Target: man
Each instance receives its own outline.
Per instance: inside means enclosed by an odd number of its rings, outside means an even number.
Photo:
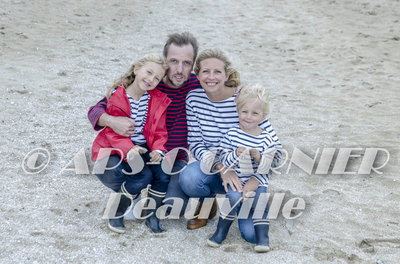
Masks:
[[[172,101],[167,110],[167,118],[166,122],[168,134],[168,140],[165,146],[168,151],[177,148],[183,148],[188,149],[187,136],[186,107],[186,96],[190,90],[201,88],[200,84],[195,74],[191,73],[193,69],[194,63],[198,50],[198,46],[197,41],[192,34],[185,32],[181,34],[176,33],[169,36],[163,50],[163,54],[169,67],[165,77],[156,88],[167,95]],[[118,134],[128,137],[134,133],[135,128],[135,124],[133,120],[127,117],[117,117],[108,115],[105,111],[107,103],[106,98],[104,98],[89,110],[88,117],[95,130],[99,130],[106,126],[110,127]],[[174,197],[183,198],[186,204],[188,197],[184,194],[179,185],[178,179],[178,175],[172,175],[165,198]],[[172,171],[180,171],[186,164],[185,160],[187,159],[185,151],[179,151]],[[195,218],[188,221],[187,229],[194,229],[199,228],[207,224],[207,219],[199,219]],[[216,212],[216,205],[210,213],[209,219],[214,217]]]

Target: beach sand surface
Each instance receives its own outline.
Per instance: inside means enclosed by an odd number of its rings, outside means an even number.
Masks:
[[[0,157],[0,263],[291,263],[400,263],[400,180],[399,176],[400,110],[400,1],[341,1],[337,0],[251,1],[150,1],[50,1],[2,0],[0,15]],[[345,173],[333,174],[334,160],[327,174],[309,173],[288,162],[270,179],[270,194],[285,193],[285,201],[298,196],[306,201],[306,208],[301,216],[293,220],[287,220],[281,215],[270,223],[270,242],[272,251],[266,254],[254,254],[253,246],[242,239],[235,222],[222,246],[217,249],[207,247],[205,241],[215,231],[217,219],[212,219],[205,228],[193,231],[186,230],[186,219],[161,221],[167,232],[157,235],[150,232],[141,221],[127,221],[127,234],[119,235],[109,231],[102,216],[110,191],[91,173],[90,148],[96,134],[87,119],[88,108],[102,98],[108,86],[138,58],[148,53],[160,53],[169,33],[189,31],[197,37],[201,49],[217,47],[225,51],[238,69],[245,84],[263,83],[271,93],[271,122],[290,158],[296,149],[318,159],[324,148],[343,148],[355,148]],[[29,152],[39,148],[47,149],[50,155],[49,163],[41,173],[29,174],[23,169],[28,160]],[[380,151],[375,166],[387,163],[378,173],[356,174],[367,148],[382,148],[389,152]],[[62,169],[73,166],[74,156],[85,166],[85,156],[89,170],[78,173]],[[46,160],[40,155],[42,165]]]

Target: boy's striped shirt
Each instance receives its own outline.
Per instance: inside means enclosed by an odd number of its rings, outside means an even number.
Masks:
[[[226,100],[215,102],[209,100],[203,88],[190,91],[186,101],[188,128],[188,141],[190,149],[197,160],[201,160],[207,151],[209,151],[220,146],[221,141],[229,129],[239,124],[238,114],[236,108],[235,98],[236,94]],[[278,138],[268,119],[264,119],[259,125],[262,129],[267,131],[277,146],[281,146]],[[280,151],[277,155],[281,155]]]
[[[242,182],[246,183],[251,177],[255,177],[259,181],[261,185],[268,186],[269,176],[272,171],[258,173],[259,164],[252,159],[250,157],[248,153],[244,154],[244,159],[239,159],[236,152],[238,147],[245,147],[251,149],[257,149],[261,155],[265,154],[269,151],[280,150],[279,145],[275,150],[275,143],[270,135],[267,131],[263,130],[260,135],[256,136],[246,133],[237,126],[228,130],[220,145],[221,149],[221,159],[222,163],[225,167],[229,167],[235,170],[236,173]],[[275,155],[271,167],[275,167],[279,161],[278,157]]]

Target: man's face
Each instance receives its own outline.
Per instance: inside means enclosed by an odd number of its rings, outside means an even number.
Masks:
[[[174,88],[178,88],[182,86],[185,81],[187,81],[193,68],[194,60],[194,53],[192,45],[188,44],[180,47],[172,43],[169,48],[166,59],[169,68],[168,69],[167,74],[165,78],[165,83],[169,86]]]

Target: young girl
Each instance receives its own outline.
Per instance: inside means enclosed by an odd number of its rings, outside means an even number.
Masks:
[[[249,242],[257,244],[254,248],[256,252],[267,252],[270,250],[268,233],[269,227],[269,221],[267,218],[268,210],[267,201],[260,201],[265,204],[260,214],[258,207],[255,213],[255,209],[259,199],[267,200],[265,195],[267,191],[270,169],[258,171],[260,160],[269,154],[277,152],[272,162],[272,166],[276,166],[280,158],[280,146],[275,143],[268,132],[258,126],[265,118],[269,111],[268,93],[263,86],[255,85],[242,89],[237,99],[237,110],[239,118],[239,125],[228,130],[223,139],[220,146],[222,150],[221,157],[222,164],[227,168],[234,169],[240,180],[243,186],[242,192],[232,190],[231,186],[228,185],[226,195],[229,201],[230,205],[228,209],[223,206],[220,211],[220,217],[218,222],[217,229],[213,236],[207,240],[207,244],[212,247],[219,247],[222,242],[226,237],[230,226],[235,218],[235,214],[239,213],[245,198],[250,197],[255,194],[248,217],[243,219],[238,219],[239,228],[243,238]],[[265,170],[269,173],[264,174]]]
[[[108,226],[113,232],[124,233],[125,229],[123,217],[127,209],[143,188],[150,184],[149,197],[156,201],[156,209],[147,211],[147,215],[152,215],[146,219],[146,225],[154,232],[163,232],[158,219],[155,214],[155,210],[160,206],[165,195],[170,176],[162,172],[159,164],[147,166],[146,162],[158,163],[162,160],[162,156],[166,150],[164,146],[167,140],[166,119],[166,110],[171,101],[165,94],[155,89],[166,73],[167,65],[161,57],[154,55],[147,55],[135,62],[127,73],[123,75],[108,89],[107,94],[108,103],[106,113],[112,116],[121,116],[133,118],[135,125],[135,133],[130,137],[125,137],[117,134],[111,128],[107,127],[101,131],[93,142],[92,151],[92,160],[97,161],[108,158],[105,172],[96,174],[102,183],[116,192],[122,192],[115,218],[109,219]],[[128,162],[140,156],[143,160],[144,166],[142,170],[136,173],[137,169],[130,166]],[[108,155],[103,154],[101,148],[113,148],[114,150]]]

